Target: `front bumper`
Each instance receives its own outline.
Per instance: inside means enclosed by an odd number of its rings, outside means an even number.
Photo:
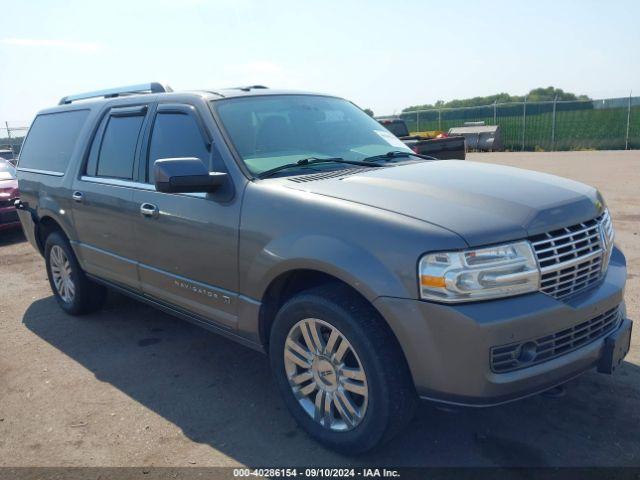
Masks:
[[[19,227],[20,223],[16,209],[13,205],[9,206],[0,207],[0,230]]]
[[[619,306],[622,320],[627,317],[623,299],[626,276],[626,264],[624,256],[619,249],[614,248],[607,273],[601,282],[586,291],[565,300],[558,300],[539,292],[500,300],[454,305],[445,305],[422,301],[385,297],[378,298],[374,304],[388,322],[398,339],[407,359],[418,394],[424,398],[461,405],[488,406],[507,402],[535,394],[567,381],[596,366],[603,354],[605,339],[609,333],[561,356],[518,370],[495,374],[491,367],[491,348],[537,338],[573,327]]]

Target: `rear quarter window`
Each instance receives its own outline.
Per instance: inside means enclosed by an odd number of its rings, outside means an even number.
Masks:
[[[61,173],[65,172],[70,161],[81,130],[85,123],[89,114],[89,110],[75,110],[62,112],[38,115],[33,122],[21,151],[18,167]]]

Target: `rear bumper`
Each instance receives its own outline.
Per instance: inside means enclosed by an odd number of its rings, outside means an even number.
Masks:
[[[30,212],[25,210],[20,209],[18,212],[18,216],[24,233],[26,237],[36,251],[42,253],[41,249],[36,238],[36,226],[34,222],[33,218]]]
[[[592,288],[565,301],[560,301],[541,293],[536,293],[502,300],[460,305],[445,305],[413,300],[384,297],[377,299],[375,304],[395,333],[404,351],[419,395],[424,398],[461,405],[486,406],[504,403],[535,394],[567,381],[596,366],[602,356],[606,337],[618,328],[626,313],[623,297],[626,278],[626,263],[621,251],[614,248],[608,272],[602,282]],[[612,330],[565,354],[518,370],[495,374],[491,367],[491,348],[535,339],[570,328],[596,317],[619,306],[620,320]]]
[[[13,206],[8,206],[6,207],[0,207],[0,230],[15,228],[20,226],[20,222],[18,216],[16,208]]]

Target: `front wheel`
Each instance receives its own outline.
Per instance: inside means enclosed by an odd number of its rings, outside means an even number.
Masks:
[[[357,454],[374,448],[388,440],[405,426],[412,417],[416,401],[416,396],[407,366],[396,340],[375,310],[364,300],[340,285],[328,285],[302,292],[287,302],[278,312],[271,331],[269,350],[271,366],[277,383],[289,410],[303,428],[314,438],[328,447],[343,453]]]

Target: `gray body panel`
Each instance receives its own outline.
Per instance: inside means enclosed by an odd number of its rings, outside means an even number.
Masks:
[[[213,195],[199,194],[188,194],[170,195],[150,190],[136,190],[134,194],[134,204],[150,203],[157,206],[160,213],[154,218],[138,216],[134,229],[142,247],[138,256],[141,288],[146,295],[161,299],[205,317],[215,319],[230,328],[235,328],[237,321],[237,259],[239,201],[231,204],[217,202]]]
[[[431,223],[455,232],[464,238],[470,246],[485,245],[523,238],[594,218],[600,213],[601,206],[597,206],[597,191],[589,186],[555,176],[508,167],[467,161],[444,160],[409,164],[383,169],[371,170],[339,179],[329,179],[305,183],[281,182],[289,187],[372,206]],[[429,245],[429,250],[436,250]]]
[[[372,303],[400,341],[419,393],[426,397],[469,404],[493,403],[523,396],[591,368],[602,346],[602,340],[546,363],[508,374],[487,373],[489,349],[493,345],[542,335],[583,321],[623,300],[625,265],[623,254],[615,249],[606,278],[588,290],[563,301],[538,293],[504,299],[451,306],[419,300],[417,270],[419,258],[427,252],[460,249],[515,240],[592,219],[601,213],[604,205],[596,189],[569,180],[513,168],[457,161],[416,162],[354,173],[348,176],[293,183],[289,177],[260,180],[251,177],[228,141],[208,103],[229,96],[257,94],[237,91],[146,94],[143,102],[153,107],[160,103],[194,105],[219,155],[214,169],[228,173],[228,184],[212,194],[166,194],[145,183],[142,167],[132,182],[93,182],[82,178],[81,167],[99,118],[112,106],[140,105],[140,96],[56,107],[46,112],[88,107],[91,111],[66,172],[52,175],[19,170],[20,189],[27,208],[18,212],[28,238],[39,249],[38,230],[46,218],[57,222],[69,238],[83,268],[95,278],[133,296],[258,349],[265,347],[260,333],[261,309],[268,287],[283,275],[302,270],[321,272],[343,281]],[[140,214],[141,203],[155,204],[160,215],[151,219]],[[83,191],[84,201],[77,205],[70,199],[75,190]],[[144,144],[137,164],[145,165]],[[288,94],[264,90],[259,95]]]
[[[135,224],[139,215],[137,206],[133,200],[133,189],[127,187],[101,183],[83,177],[75,182],[73,191],[82,192],[83,198],[82,203],[72,202],[73,221],[77,237],[75,247],[78,257],[86,272],[134,289],[139,289],[136,257],[138,253],[135,231]]]
[[[241,231],[239,263],[241,292],[250,297],[260,299],[271,282],[281,274],[298,269],[309,269],[327,273],[349,284],[366,298],[372,300],[379,296],[415,297],[417,293],[416,265],[418,257],[428,249],[438,250],[464,248],[466,244],[459,236],[440,227],[418,220],[390,213],[383,210],[287,188],[276,182],[265,182],[250,183],[245,194]]]

